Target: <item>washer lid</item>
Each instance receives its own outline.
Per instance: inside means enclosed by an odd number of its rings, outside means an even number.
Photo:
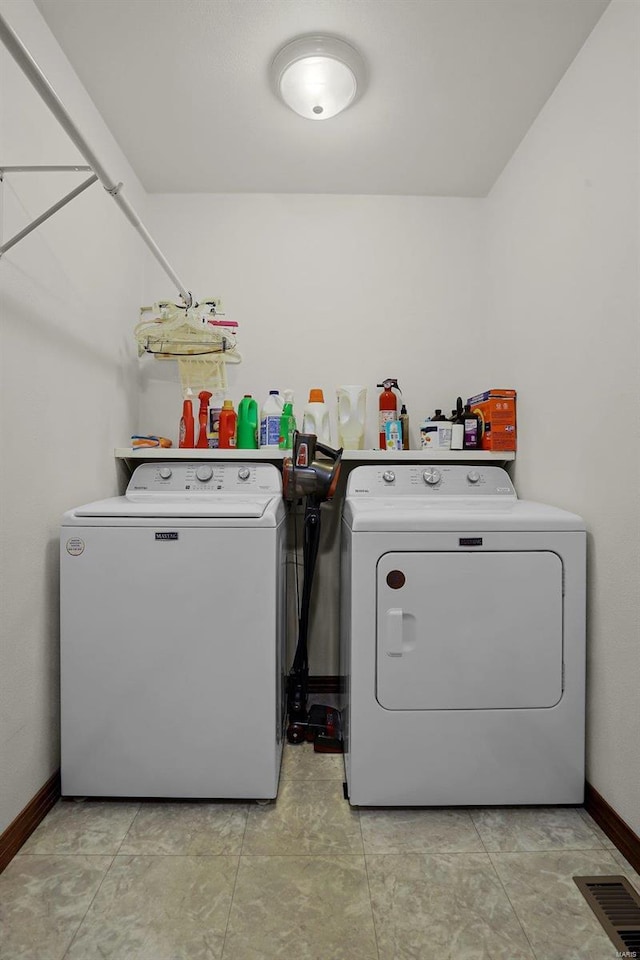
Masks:
[[[277,498],[269,497],[259,499],[225,495],[217,497],[195,497],[188,499],[175,497],[171,499],[150,497],[144,500],[131,501],[125,497],[119,497],[98,501],[81,506],[72,511],[73,517],[114,518],[243,518],[261,518],[271,503],[277,503]]]

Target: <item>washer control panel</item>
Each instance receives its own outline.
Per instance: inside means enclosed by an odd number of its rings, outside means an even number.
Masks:
[[[483,465],[471,466],[462,464],[433,466],[394,464],[393,469],[371,465],[357,467],[351,473],[348,480],[347,497],[384,497],[425,496],[441,498],[446,497],[495,497],[517,499],[515,490],[508,474],[503,468]]]
[[[282,480],[280,470],[272,464],[227,462],[202,462],[177,461],[169,463],[144,463],[136,468],[127,487],[126,497],[131,500],[138,500],[156,496],[186,499],[195,496],[245,495],[279,495],[282,490]]]

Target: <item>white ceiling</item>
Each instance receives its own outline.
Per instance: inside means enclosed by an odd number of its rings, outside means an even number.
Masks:
[[[37,5],[148,191],[157,192],[281,192],[485,196],[606,7],[610,0],[36,0]],[[288,110],[273,94],[268,80],[268,66],[281,44],[309,32],[326,32],[343,37],[357,47],[367,62],[368,83],[360,100],[338,117],[324,122],[306,121]]]

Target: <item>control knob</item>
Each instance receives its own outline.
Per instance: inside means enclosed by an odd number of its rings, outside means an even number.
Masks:
[[[423,476],[424,482],[432,486],[438,484],[441,479],[441,475],[440,471],[436,468],[428,468],[423,472]]]
[[[470,483],[475,484],[479,482],[480,478],[480,473],[475,470],[470,470],[467,475],[467,479]]]
[[[199,481],[204,482],[210,480],[213,474],[213,469],[209,466],[199,466],[196,470],[196,477]]]
[[[385,483],[391,483],[395,481],[395,474],[392,470],[387,470],[383,472],[382,477]]]
[[[166,480],[170,479],[172,475],[172,469],[169,467],[161,467],[159,470],[159,475],[161,479]]]
[[[248,467],[241,467],[238,471],[238,478],[243,481],[249,479],[251,471]]]

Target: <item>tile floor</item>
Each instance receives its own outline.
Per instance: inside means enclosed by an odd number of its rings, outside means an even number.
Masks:
[[[276,804],[194,803],[59,802],[0,877],[0,960],[271,960],[502,960],[608,960],[617,954],[571,880],[573,874],[625,874],[640,889],[640,879],[586,813],[577,809],[351,809],[342,794],[342,757],[315,755],[310,745],[285,748],[279,796]]]

